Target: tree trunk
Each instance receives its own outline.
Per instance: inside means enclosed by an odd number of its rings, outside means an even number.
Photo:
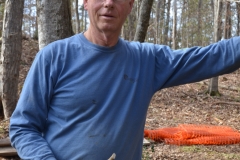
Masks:
[[[236,2],[237,12],[237,36],[239,36],[240,34],[240,3]]]
[[[153,2],[153,0],[143,0],[141,4],[140,14],[137,24],[136,32],[135,34],[134,41],[144,42],[146,35],[149,24],[150,15]]]
[[[160,13],[160,9],[162,0],[158,0],[157,3],[156,7],[156,11],[155,26],[156,30],[155,34],[156,32],[155,39],[155,43],[158,44],[160,43],[159,32],[159,27]]]
[[[1,53],[0,74],[0,86],[1,100],[1,104],[3,108],[4,116],[5,119],[10,118],[15,108],[18,98],[18,86],[19,70],[22,48],[22,22],[23,16],[24,0],[18,0],[18,3],[14,0],[6,0],[5,4],[5,8],[3,24],[2,41]]]
[[[225,16],[224,32],[224,38],[227,39],[231,37],[231,7],[230,9],[231,5],[230,7],[230,2],[224,2],[226,3]]]
[[[172,35],[172,40],[173,44],[172,42],[172,48],[175,49],[176,49],[176,34],[177,26],[176,28],[177,24],[177,5],[176,0],[174,0],[173,3],[173,20]]]
[[[165,13],[166,0],[160,0],[162,5],[161,7],[160,14],[160,27],[159,25],[160,29],[160,35],[159,39],[160,37],[160,42],[158,43],[163,44],[164,44],[164,34],[163,36],[164,31],[164,27]]]
[[[199,42],[197,42],[199,46],[200,46],[204,45],[202,43],[202,0],[199,0],[198,5],[198,37],[197,41]]]
[[[180,29],[181,31],[181,47],[186,46],[187,46],[187,40],[184,38],[182,38],[183,37],[186,37],[186,33],[184,32],[186,32],[185,27],[186,29],[186,21],[187,19],[185,15],[186,15],[187,5],[187,4],[186,0],[184,0],[182,6],[181,13],[182,11],[180,26],[181,26]]]
[[[214,9],[214,39],[216,43],[218,41],[221,40],[221,29],[222,19],[221,21],[222,13],[222,0],[215,0],[214,5],[215,6]],[[218,90],[218,77],[215,77],[211,78],[209,82],[208,91],[207,91],[211,96],[215,96],[217,95],[219,96],[220,94]]]
[[[79,33],[80,31],[79,17],[78,6],[78,0],[75,0],[75,10],[76,20],[75,25],[76,23],[76,33]]]
[[[134,14],[136,13],[133,12],[132,11],[128,17],[128,25],[129,39],[127,40],[131,41],[134,40],[134,26],[136,19]]]
[[[163,44],[168,45],[169,43],[168,38],[169,40],[168,36],[169,37],[168,35],[169,31],[169,24],[170,18],[170,14],[171,0],[168,0],[167,5],[167,11],[165,24],[164,33],[164,40]]]
[[[81,30],[81,31],[85,30],[84,25],[85,22],[84,21],[85,14],[84,5],[81,5],[80,9],[81,7],[81,28],[80,26]]]
[[[0,1],[0,37],[2,37],[3,23],[4,14],[4,10],[5,2],[4,1]]]
[[[39,45],[39,49],[43,48],[43,47],[52,42],[61,39],[72,36],[73,34],[71,22],[71,16],[69,0],[51,0],[47,1],[37,0],[37,11],[38,21]]]

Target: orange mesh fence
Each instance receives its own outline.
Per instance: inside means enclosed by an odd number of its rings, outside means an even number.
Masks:
[[[239,137],[229,136],[221,136],[217,137],[217,136],[215,137],[201,137],[190,139],[166,139],[163,141],[167,144],[182,145],[222,145],[235,144],[240,143],[240,135]]]
[[[177,136],[178,131],[179,133],[179,129],[174,127],[175,128],[166,128],[154,130],[144,130],[144,136],[149,138],[155,141],[164,141],[164,139],[171,138],[176,138]],[[169,134],[170,133],[172,134]]]
[[[168,144],[183,145],[201,145],[199,144],[208,145],[220,145],[235,144],[240,143],[240,132],[231,128],[232,127],[223,126],[201,125],[186,124],[182,124],[177,127],[167,128],[163,128],[155,130],[144,130],[144,137],[151,139],[155,141],[160,142],[162,141]]]

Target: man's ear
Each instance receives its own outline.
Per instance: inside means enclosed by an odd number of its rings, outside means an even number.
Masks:
[[[88,0],[84,0],[83,2],[84,6],[84,9],[87,10],[88,2]]]
[[[129,3],[130,6],[129,15],[132,10],[134,2],[134,0],[130,0]]]

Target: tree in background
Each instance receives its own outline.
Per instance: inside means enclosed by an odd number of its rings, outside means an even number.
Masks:
[[[134,38],[135,42],[136,41],[144,42],[146,35],[149,24],[150,15],[153,2],[153,0],[142,0],[141,5],[139,18],[137,23],[136,32]]]
[[[37,0],[37,5],[38,33],[39,49],[43,48],[43,47],[52,42],[61,39],[72,36],[74,34],[72,29],[71,20],[71,12],[70,7],[69,0],[55,0],[47,1]]]
[[[172,35],[172,48],[175,49],[176,49],[176,40],[177,26],[176,27],[177,21],[177,4],[176,0],[174,0],[173,3],[173,20]]]
[[[18,0],[18,3],[14,0],[7,0],[5,3],[5,7],[3,23],[2,38],[1,56],[0,71],[0,88],[1,102],[0,104],[3,108],[4,118],[7,119],[11,116],[15,108],[18,98],[18,84],[19,70],[22,48],[22,22],[23,16],[24,0]]]
[[[76,20],[75,25],[76,23],[76,33],[79,33],[80,32],[80,28],[79,17],[78,4],[78,0],[75,0],[75,10]]]
[[[0,0],[0,31],[2,31],[3,26],[2,26],[4,15],[4,9],[5,1],[4,0]],[[0,32],[0,37],[2,37],[2,32]]]
[[[214,19],[214,38],[215,42],[219,42],[217,41],[221,40],[222,34],[221,30],[222,18],[222,0],[215,0],[214,3],[214,16],[215,14]],[[213,96],[220,95],[219,91],[218,90],[218,76],[216,77],[214,77],[210,79],[209,83],[208,90],[207,92],[211,95]]]
[[[237,13],[237,34],[239,37],[240,33],[240,3],[239,2],[235,2]]]
[[[228,39],[231,38],[232,25],[231,14],[231,5],[229,1],[226,1],[225,4],[226,4],[225,7],[226,5],[225,10],[225,16],[224,31],[224,39]]]
[[[213,0],[177,0],[177,14],[175,28],[176,33],[175,38],[176,49],[189,47],[196,46],[205,46],[209,44],[214,42],[214,28],[213,22],[214,12],[214,5]],[[169,45],[172,47],[173,43],[172,33],[173,31],[173,21],[174,15],[172,11],[174,4],[172,0],[154,0],[150,12],[150,18],[148,24],[141,24],[147,26],[147,33],[145,39],[146,42],[150,42]],[[36,6],[36,0],[25,0],[24,18],[23,25],[23,32],[29,37],[36,37],[37,29],[37,23],[35,14]],[[125,39],[130,41],[134,39],[134,33],[136,33],[137,25],[141,10],[140,7],[144,0],[135,0],[134,6],[132,11],[125,23],[122,29],[121,36]],[[86,30],[88,22],[88,16],[81,3],[76,4],[76,0],[71,0],[69,1],[71,8],[71,19],[74,33],[78,33],[76,28],[80,28],[80,32]],[[239,17],[235,16],[232,16],[232,21],[231,21],[233,28],[228,31],[233,36],[239,34]],[[230,3],[232,7],[231,12],[236,12],[239,10],[239,1],[231,1]],[[223,13],[227,10],[224,6]],[[149,2],[144,9],[150,4]]]
[[[134,39],[134,32],[136,37],[136,40],[168,45],[175,49],[197,46],[204,46],[216,41],[214,37],[214,27],[213,23],[214,11],[214,0],[179,0],[175,1],[167,0],[135,0],[134,7],[123,27],[121,35],[123,38],[130,41]],[[56,0],[46,1],[34,0],[25,0],[24,7],[25,5],[23,21],[22,31],[26,37],[38,37],[38,24],[41,29],[39,35],[40,37],[39,42],[40,48],[53,41],[73,35],[72,26],[77,31],[80,26],[79,32],[86,30],[88,20],[86,11],[84,10],[83,5],[78,3],[78,0],[69,0],[71,1],[63,0],[58,1]],[[226,17],[220,16],[222,20],[226,19],[224,22],[225,27],[224,32],[224,38],[240,35],[240,5],[239,1],[232,1],[227,3],[227,7],[222,7],[222,13],[227,13]],[[0,0],[0,25],[1,23],[1,14],[3,18],[4,1]],[[37,5],[36,1],[38,2],[38,20],[37,22],[36,9]],[[174,3],[177,10],[173,15],[172,9],[173,11]],[[234,11],[236,16],[230,16]],[[222,33],[223,31],[222,27],[220,27],[220,33]],[[219,39],[223,38],[223,35],[220,35]],[[139,8],[144,5],[143,9]]]
[[[156,34],[154,43],[159,44],[160,42],[159,31],[160,33],[159,29],[160,27],[160,22],[159,24],[161,13],[160,15],[161,8],[163,4],[163,1],[160,1],[160,0],[156,2],[156,11],[155,26],[155,34]]]
[[[171,41],[172,41],[170,37],[169,39],[169,35],[170,23],[169,25],[170,21],[170,16],[171,4],[171,0],[167,0],[166,11],[167,12],[166,15],[166,19],[163,31],[163,42],[161,42],[165,45],[167,45],[171,46]]]
[[[88,20],[88,16],[87,12],[84,8],[83,1],[75,0],[70,0],[71,3],[70,4],[71,12],[72,16],[71,15],[72,22],[72,26],[75,34],[85,31],[86,31],[88,23],[89,23]],[[81,2],[83,3],[80,3]]]

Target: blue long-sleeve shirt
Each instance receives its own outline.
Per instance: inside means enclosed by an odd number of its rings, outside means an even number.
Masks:
[[[19,101],[10,121],[10,136],[12,144],[17,150],[18,154],[22,159],[41,160],[106,160],[115,152],[117,160],[141,160],[142,150],[143,133],[147,111],[149,103],[154,93],[163,88],[194,82],[215,76],[231,72],[240,67],[240,37],[225,40],[205,47],[196,47],[179,50],[172,50],[166,46],[146,43],[128,42],[120,39],[115,47],[104,47],[93,44],[86,39],[82,33],[72,37],[54,42],[47,46],[38,53],[26,78]]]

